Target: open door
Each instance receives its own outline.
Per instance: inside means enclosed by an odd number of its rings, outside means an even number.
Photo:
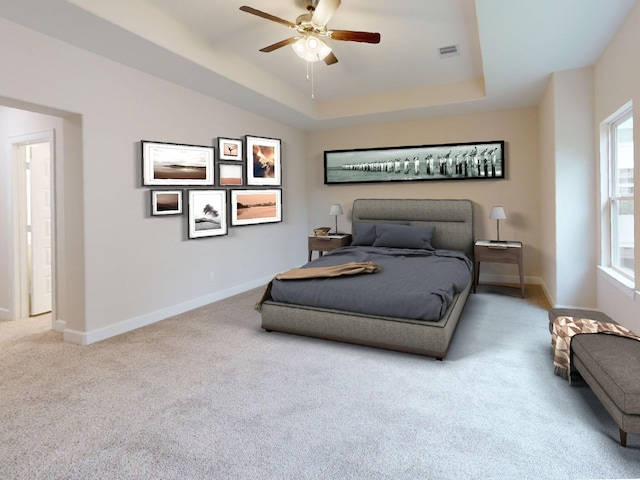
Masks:
[[[30,315],[33,316],[52,311],[52,294],[53,290],[52,265],[52,222],[51,187],[52,183],[51,172],[51,141],[43,141],[26,145],[28,162],[27,181],[28,194],[27,199],[27,216],[28,228],[27,239],[30,285]]]

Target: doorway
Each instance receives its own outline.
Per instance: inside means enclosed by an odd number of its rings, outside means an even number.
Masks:
[[[16,265],[15,300],[17,319],[34,317],[52,312],[55,273],[53,235],[54,228],[53,201],[54,131],[49,131],[11,138],[14,170],[14,208],[16,251]]]

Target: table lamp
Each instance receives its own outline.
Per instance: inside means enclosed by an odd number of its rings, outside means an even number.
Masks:
[[[342,209],[341,204],[332,204],[330,208],[330,210],[329,214],[335,216],[335,232],[333,233],[337,234],[338,233],[337,226],[337,216],[343,214],[343,210]]]
[[[501,206],[492,206],[489,219],[495,219],[497,222],[497,240],[491,240],[491,242],[496,243],[506,243],[506,241],[501,241],[499,234],[499,223],[500,219],[506,219],[504,208]]]

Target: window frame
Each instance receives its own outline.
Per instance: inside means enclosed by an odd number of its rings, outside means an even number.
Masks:
[[[606,151],[606,168],[602,168],[602,172],[606,175],[606,191],[603,196],[606,217],[606,221],[603,227],[603,238],[604,242],[601,257],[605,266],[617,276],[621,277],[632,285],[635,285],[635,237],[634,240],[633,257],[630,270],[621,266],[621,248],[618,237],[618,219],[620,218],[619,209],[622,202],[630,202],[634,206],[634,194],[633,187],[631,194],[623,194],[619,193],[620,180],[619,157],[618,127],[633,117],[633,107],[631,101],[604,122],[607,146]],[[635,210],[632,217],[635,224]]]

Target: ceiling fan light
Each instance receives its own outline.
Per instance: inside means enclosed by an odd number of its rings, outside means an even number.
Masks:
[[[307,35],[309,36],[302,37],[292,44],[292,47],[295,53],[301,58],[308,62],[316,62],[324,59],[332,50],[324,41],[312,35]]]

